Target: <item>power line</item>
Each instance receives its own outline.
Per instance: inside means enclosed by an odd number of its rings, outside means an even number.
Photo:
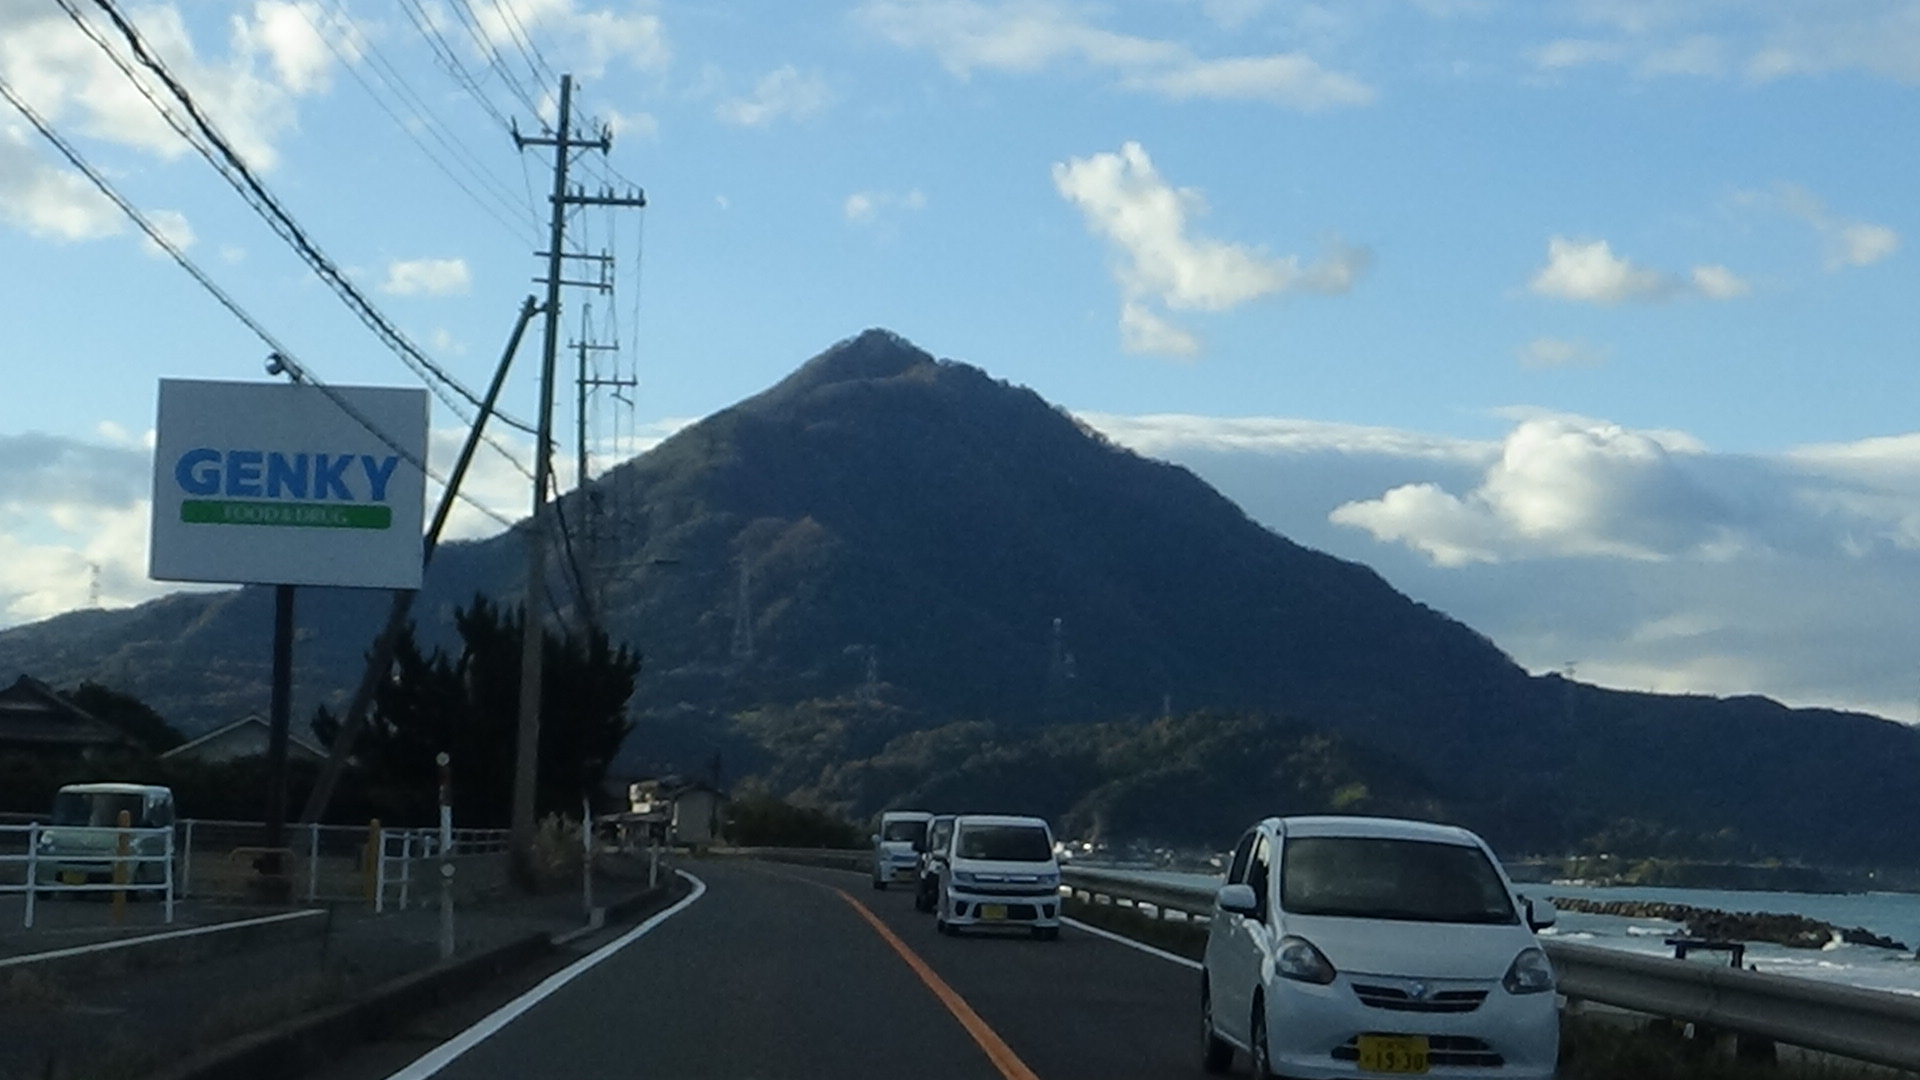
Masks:
[[[434,25],[431,17],[420,4],[420,0],[401,0],[401,6],[409,21],[426,41],[437,62],[467,91],[496,122],[506,129],[512,130],[512,122],[491,100],[462,62],[451,45]]]
[[[423,352],[371,302],[312,240],[207,117],[170,69],[149,50],[137,30],[109,0],[94,0],[125,37],[136,59],[159,79],[186,112],[196,128],[218,154],[218,161],[208,154],[217,171],[310,266],[364,323],[409,365],[448,406],[465,419],[459,407],[438,388],[443,384],[478,409],[481,399]],[[502,422],[532,434],[536,428],[504,414],[495,413]],[[489,440],[491,445],[518,466],[518,459]],[[169,110],[158,106],[163,116],[174,122]],[[206,149],[194,141],[195,148],[207,155]],[[111,56],[115,52],[100,42]]]
[[[485,32],[467,0],[450,0],[449,6],[474,42],[476,47],[491,69],[530,112],[538,113],[537,104],[505,62],[496,46]]]
[[[478,206],[511,232],[537,241],[537,220],[530,214],[526,221],[509,221],[495,206],[503,208],[509,217],[521,211],[501,181],[476,164],[461,159],[461,153],[472,154],[441,129],[445,126],[420,104],[411,102],[378,66],[373,67],[375,75],[385,82],[426,133],[443,147],[451,160],[464,166],[481,190],[493,199],[492,205],[457,175],[451,166],[424,141],[414,127],[401,117],[339,46],[304,4],[295,8],[321,38],[335,57],[374,102],[438,169]],[[365,45],[363,53],[371,63],[385,64],[384,57],[375,58],[373,43],[354,27],[354,33]],[[345,9],[340,9],[337,18],[346,19]]]
[[[542,86],[558,82],[558,76],[548,64],[519,16],[512,0],[490,0],[493,7],[501,15],[502,21],[515,45],[528,65],[536,84]]]
[[[0,95],[36,129],[64,158],[217,301],[272,350],[273,357],[294,380],[315,387],[354,421],[422,473],[446,488],[448,480],[411,452],[319,378],[264,326],[196,264],[142,212],[136,208],[26,102],[4,78],[0,76]],[[504,526],[512,527],[515,522],[456,489],[456,496]]]

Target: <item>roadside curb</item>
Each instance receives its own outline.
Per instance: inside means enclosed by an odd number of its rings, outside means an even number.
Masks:
[[[553,952],[561,935],[537,932],[476,954],[437,965],[384,983],[348,1002],[287,1020],[261,1031],[239,1037],[148,1076],[145,1080],[254,1080],[258,1077],[299,1075],[342,1055],[346,1051],[400,1029],[420,1014],[470,992],[477,984],[509,974]],[[638,894],[607,908],[607,922],[631,916],[670,899],[674,888],[670,883]]]

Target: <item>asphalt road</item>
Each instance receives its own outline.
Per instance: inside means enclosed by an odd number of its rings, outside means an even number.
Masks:
[[[714,861],[692,867],[708,888],[701,897],[575,977],[436,1070],[422,1063],[392,1074],[398,1080],[540,1080],[544,1078],[776,1078],[961,1080],[1112,1080],[1198,1076],[1196,973],[1187,967],[1069,927],[1054,942],[982,934],[953,939],[938,936],[931,916],[916,913],[905,890],[872,891],[864,875],[762,863]]]

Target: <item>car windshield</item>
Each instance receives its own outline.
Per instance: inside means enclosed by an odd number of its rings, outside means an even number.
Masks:
[[[117,824],[118,813],[123,810],[128,811],[131,825],[140,826],[143,820],[143,797],[136,794],[61,792],[56,794],[51,824],[71,826],[112,826]]]
[[[1037,826],[1023,825],[970,825],[962,828],[957,847],[958,854],[961,858],[1001,861],[1041,862],[1051,859],[1051,848],[1045,830]]]
[[[908,820],[897,820],[884,824],[881,838],[886,841],[915,841],[924,838],[926,826],[924,821]]]
[[[1370,837],[1302,837],[1287,841],[1282,860],[1281,904],[1289,913],[1451,923],[1516,923],[1518,918],[1503,880],[1483,852],[1476,847],[1446,843]]]

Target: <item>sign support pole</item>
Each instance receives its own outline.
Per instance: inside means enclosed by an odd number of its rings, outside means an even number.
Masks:
[[[283,847],[287,811],[288,759],[294,618],[295,585],[275,585],[275,597],[270,714],[270,732],[267,753],[268,776],[264,847],[274,850]],[[270,850],[264,857],[260,869],[266,877],[275,881],[274,888],[285,869],[279,854]]]

